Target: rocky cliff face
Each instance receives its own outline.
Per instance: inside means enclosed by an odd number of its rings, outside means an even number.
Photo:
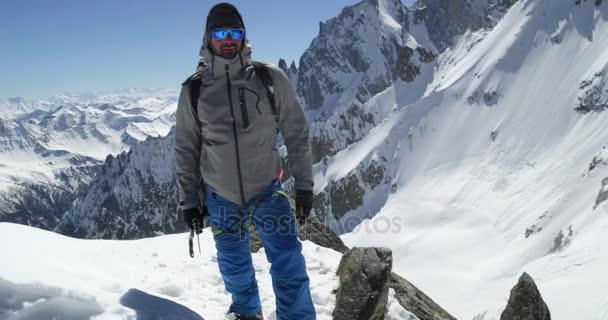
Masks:
[[[336,17],[320,24],[319,34],[302,56],[300,60],[300,67],[297,71],[297,91],[312,123],[313,147],[315,161],[320,161],[323,157],[332,155],[361,138],[378,123],[384,119],[386,113],[365,106],[366,102],[372,97],[388,88],[395,82],[413,83],[430,81],[428,77],[422,77],[426,69],[432,68],[437,53],[432,45],[423,41],[421,42],[409,31],[413,15],[411,11],[398,0],[367,0],[347,7]]]
[[[79,198],[65,215],[55,231],[72,236],[85,238],[130,239],[152,236],[161,233],[185,231],[183,224],[178,222],[177,205],[177,189],[175,177],[174,130],[167,137],[157,138],[149,138],[144,142],[133,147],[129,152],[125,152],[116,157],[109,156],[88,189],[87,194]]]
[[[76,199],[85,195],[90,181],[98,172],[100,167],[93,162],[85,161],[85,165],[77,165],[57,171],[52,182],[42,183],[38,181],[22,181],[10,187],[6,192],[0,193],[0,220],[4,222],[10,222],[33,226],[47,230],[53,230],[61,220],[65,212],[71,209]]]
[[[468,30],[474,31],[484,28],[493,27],[502,16],[517,0],[477,0],[473,1],[459,0],[419,0],[413,4],[414,11],[414,24],[424,23],[428,31],[429,36],[433,43],[439,51],[443,51],[450,46],[454,44],[457,36],[463,34]]]
[[[328,116],[341,104],[349,104],[354,100],[362,103],[386,88],[395,80],[413,81],[416,76],[416,67],[423,63],[414,57],[414,51],[421,53],[425,61],[432,60],[433,53],[430,49],[420,46],[408,31],[409,27],[410,11],[399,0],[366,0],[354,5],[346,7],[337,17],[320,24],[319,34],[301,57],[298,73],[297,90],[308,110],[314,110],[314,118]]]
[[[597,72],[589,79],[582,82],[579,87],[580,91],[577,104],[575,108],[577,112],[585,114],[591,112],[600,112],[608,110],[608,66],[602,70]]]

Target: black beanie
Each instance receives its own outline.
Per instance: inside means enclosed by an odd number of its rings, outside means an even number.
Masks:
[[[212,30],[216,28],[226,27],[237,28],[244,28],[244,24],[241,16],[236,7],[229,3],[219,3],[211,8],[207,17],[206,26],[206,31]]]

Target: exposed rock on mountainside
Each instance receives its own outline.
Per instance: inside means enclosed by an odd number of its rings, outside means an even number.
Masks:
[[[369,247],[355,247],[344,254],[337,272],[340,277],[340,286],[337,291],[336,304],[333,315],[333,319],[353,320],[384,319],[386,314],[389,288],[394,290],[396,298],[400,305],[412,315],[407,319],[430,320],[456,320],[454,317],[408,281],[391,271],[392,265],[392,255],[391,250],[385,248]]]
[[[390,250],[385,248],[353,248],[343,256],[337,272],[340,277],[340,285],[336,295],[336,305],[333,315],[333,319],[338,320],[361,320],[365,319],[376,320],[384,319],[387,311],[388,291],[392,265],[392,254]]]
[[[597,73],[589,80],[583,81],[579,87],[582,92],[578,99],[578,103],[575,109],[578,112],[585,114],[592,111],[599,112],[608,110],[608,80],[606,76],[606,70]]]
[[[534,281],[527,273],[523,273],[515,287],[511,291],[509,301],[506,308],[502,314],[500,320],[550,320],[551,318],[550,312],[539,291]]]
[[[601,204],[608,200],[608,177],[602,181],[602,186],[600,190],[596,199],[594,208],[596,208]]]
[[[424,21],[429,33],[429,36],[438,50],[442,51],[453,44],[456,36],[465,33],[468,29],[473,31],[487,27],[492,27],[517,0],[485,0],[477,1],[455,0],[419,0],[412,5],[415,10],[415,16],[414,23],[418,24]]]
[[[87,194],[76,201],[73,208],[67,212],[57,229],[60,233],[83,238],[132,239],[156,235],[159,231],[165,233],[185,231],[185,226],[178,221],[177,206],[177,189],[175,179],[174,132],[173,129],[167,137],[159,138],[148,138],[144,143],[134,146],[131,150],[116,157],[109,156],[97,177],[92,181]]]
[[[420,64],[430,62],[435,58],[431,48],[420,47],[408,32],[409,24],[409,9],[397,0],[365,0],[360,3],[344,8],[339,16],[320,24],[319,34],[301,58],[298,73],[297,91],[303,98],[308,109],[317,110],[327,116],[341,103],[352,103],[353,96],[361,103],[385,89],[397,78],[412,82],[419,73]]]
[[[392,271],[389,287],[395,291],[395,296],[402,307],[415,315],[420,320],[456,320],[456,318],[451,315],[420,290],[408,281]]]

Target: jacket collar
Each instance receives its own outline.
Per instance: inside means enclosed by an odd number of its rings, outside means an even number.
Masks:
[[[248,41],[244,39],[243,47],[240,53],[232,59],[222,57],[214,53],[208,48],[206,38],[205,36],[200,52],[201,60],[199,73],[201,71],[203,75],[203,79],[213,79],[215,80],[225,78],[226,70],[227,65],[232,79],[235,78],[245,71],[246,67],[250,64],[251,58],[251,48]]]

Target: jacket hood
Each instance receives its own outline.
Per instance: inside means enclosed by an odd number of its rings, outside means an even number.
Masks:
[[[249,42],[246,37],[243,40],[243,45],[240,52],[233,58],[227,58],[217,55],[210,49],[208,44],[210,36],[207,32],[205,32],[199,54],[201,58],[196,72],[209,73],[213,75],[213,78],[223,77],[225,73],[225,65],[229,66],[231,74],[236,74],[239,72],[244,71],[251,61],[251,54],[252,50]]]

